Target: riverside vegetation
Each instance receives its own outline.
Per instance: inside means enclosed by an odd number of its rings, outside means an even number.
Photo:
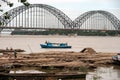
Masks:
[[[120,31],[112,31],[98,30],[99,31],[91,30],[48,30],[40,31],[34,30],[30,31],[20,30],[15,30],[10,34],[15,35],[26,35],[24,34],[31,35],[56,35],[54,34],[63,35],[73,35],[77,34],[75,35],[86,36],[116,36],[120,35]]]

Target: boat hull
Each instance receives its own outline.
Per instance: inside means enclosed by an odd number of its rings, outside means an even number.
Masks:
[[[113,56],[112,59],[113,60],[115,64],[120,64],[120,61],[117,56]]]
[[[47,46],[49,45],[40,44],[41,48],[71,48],[71,46]]]
[[[0,73],[0,80],[10,80],[8,79],[12,80],[16,80],[14,79],[19,80],[56,80],[60,79],[65,80],[63,79],[67,80],[66,79],[68,80],[69,79],[73,79],[76,78],[74,79],[79,78],[80,79],[81,77],[81,79],[86,77],[86,73],[73,73],[75,74],[71,73],[62,74],[56,73],[15,73],[17,74],[11,73]]]

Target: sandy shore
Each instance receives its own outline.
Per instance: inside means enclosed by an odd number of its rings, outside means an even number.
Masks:
[[[0,63],[1,67],[3,65],[9,65],[17,67],[24,67],[22,66],[31,67],[35,67],[48,68],[52,67],[57,68],[61,68],[76,69],[76,70],[80,68],[80,67],[93,68],[97,67],[101,65],[106,65],[111,64],[113,63],[112,58],[113,55],[116,55],[116,53],[97,53],[97,52],[92,54],[88,52],[63,52],[57,51],[59,52],[49,52],[39,53],[25,54],[21,53],[17,53],[17,57],[15,60],[13,53],[7,53],[3,55],[0,56]]]

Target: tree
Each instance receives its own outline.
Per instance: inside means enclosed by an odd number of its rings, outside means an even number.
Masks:
[[[26,6],[27,6],[31,5],[26,1],[28,0],[18,0],[18,2],[22,3]],[[14,6],[12,5],[14,4],[7,0],[1,0],[4,2],[10,7]],[[2,8],[1,10],[0,8],[0,12],[3,12]],[[1,8],[1,4],[0,6]]]
[[[8,3],[6,4],[10,6],[8,7],[12,7],[13,5],[14,4],[6,0],[1,0],[6,3]],[[1,8],[1,4],[0,6]]]
[[[27,6],[31,5],[26,1],[28,0],[18,0],[18,2],[22,3],[26,6]],[[10,7],[12,7],[14,4],[7,0],[1,0],[4,2]],[[6,12],[4,16],[5,19],[9,19],[10,17],[10,15]],[[0,12],[3,12],[3,9],[0,9]],[[0,26],[3,24],[0,20]],[[1,8],[1,4],[0,6]]]

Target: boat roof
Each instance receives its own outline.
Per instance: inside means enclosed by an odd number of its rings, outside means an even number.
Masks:
[[[56,43],[48,42],[46,43],[55,44],[68,44],[66,43]]]

